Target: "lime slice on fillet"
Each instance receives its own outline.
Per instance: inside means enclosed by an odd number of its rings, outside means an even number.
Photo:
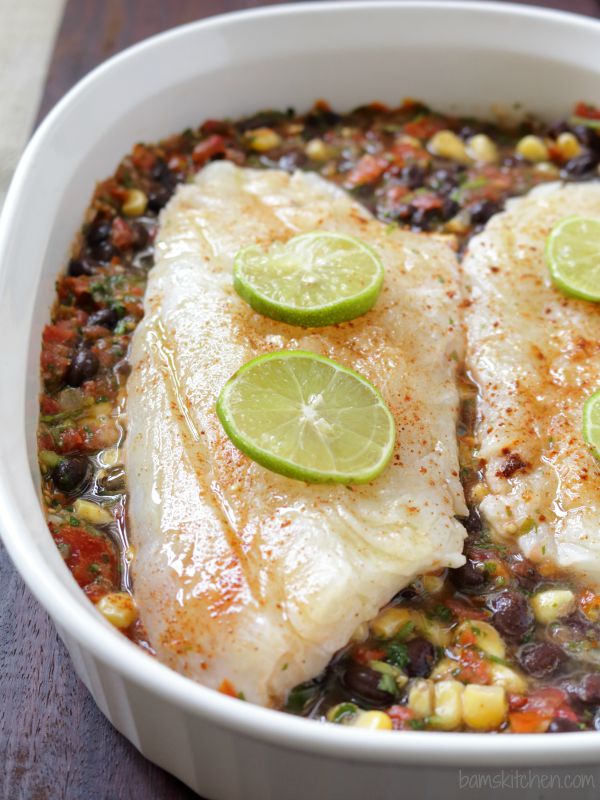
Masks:
[[[564,294],[591,301],[600,302],[600,220],[572,216],[559,221],[551,231],[546,244],[546,260],[553,282]]]
[[[392,456],[395,440],[395,422],[379,392],[363,377],[333,360],[309,352],[288,350],[275,352],[260,356],[245,364],[224,386],[217,401],[217,413],[226,433],[238,449],[269,470],[304,482],[353,484],[370,482],[381,473]]]
[[[309,327],[325,326],[353,319],[367,312],[375,304],[383,283],[384,269],[380,260],[370,247],[360,240],[339,233],[318,231],[297,236],[284,243],[275,242],[266,252],[256,244],[239,251],[234,260],[234,286],[239,295],[255,310],[267,317],[294,325]]]
[[[583,411],[583,433],[584,439],[589,446],[594,456],[600,460],[600,390],[589,397],[584,406]]]

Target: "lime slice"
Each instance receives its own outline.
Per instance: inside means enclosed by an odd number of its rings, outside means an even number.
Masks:
[[[284,244],[277,242],[266,252],[256,245],[245,248],[236,255],[234,262],[234,286],[239,295],[256,311],[273,319],[305,327],[325,326],[353,319],[367,312],[375,304],[383,283],[384,269],[380,260],[370,247],[360,240],[339,233],[318,231],[305,234],[292,238]]]
[[[379,392],[362,376],[332,360],[307,351],[287,350],[262,355],[245,364],[224,386],[217,403],[217,413],[228,436],[238,448],[256,462],[273,471],[295,479],[313,483],[337,483],[348,484],[369,482],[381,473],[392,455],[395,439],[395,422]]]
[[[600,390],[589,397],[584,406],[583,411],[583,433],[584,439],[591,449],[595,458],[600,459]]]
[[[556,286],[568,295],[596,302],[600,302],[600,220],[573,216],[561,220],[552,230],[546,242],[546,259],[552,279]]]

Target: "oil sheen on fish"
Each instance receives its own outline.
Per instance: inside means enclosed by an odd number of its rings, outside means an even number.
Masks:
[[[459,354],[457,262],[447,243],[418,234],[389,230],[340,190],[315,175],[239,168],[227,162],[215,162],[179,190],[161,215],[156,264],[151,273],[145,301],[145,317],[134,334],[127,412],[129,430],[126,447],[130,497],[129,513],[135,556],[133,571],[135,597],[150,640],[160,660],[193,679],[266,705],[282,703],[291,686],[317,675],[362,622],[368,620],[403,587],[422,572],[462,564],[463,527],[454,517],[466,513],[459,477],[455,431],[458,402],[454,371]],[[283,348],[306,349],[332,358],[362,373],[380,389],[397,422],[397,444],[392,463],[373,483],[359,487],[309,485],[269,472],[238,451],[225,435],[215,412],[215,401],[226,380],[243,364],[260,353]],[[316,229],[339,231],[361,238],[379,252],[386,269],[384,288],[373,310],[354,321],[319,329],[297,328],[262,317],[237,296],[232,287],[232,261],[238,249],[254,243],[265,245]]]
[[[506,212],[492,218],[483,233],[471,242],[463,263],[469,306],[466,317],[468,341],[467,363],[481,391],[480,417],[476,433],[489,494],[480,506],[497,535],[517,538],[526,556],[577,572],[585,580],[600,586],[600,469],[582,436],[582,409],[587,397],[600,388],[600,307],[592,302],[566,297],[551,282],[544,256],[546,239],[553,226],[562,218],[575,214],[600,219],[600,183],[569,185],[551,184],[536,189],[526,197],[509,202]]]

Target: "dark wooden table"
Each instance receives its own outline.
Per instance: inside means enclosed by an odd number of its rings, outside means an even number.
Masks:
[[[107,723],[74,673],[63,646],[43,609],[34,601],[0,545],[0,800],[183,800],[197,796],[171,776],[142,758],[135,749]],[[68,0],[56,43],[38,119],[42,117],[71,86],[98,63],[131,44],[167,28],[221,12],[275,3],[250,0]],[[533,4],[573,11],[600,18],[600,3],[596,0],[545,0]]]

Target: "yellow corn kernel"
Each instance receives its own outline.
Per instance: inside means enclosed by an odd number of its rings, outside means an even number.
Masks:
[[[506,653],[506,646],[499,634],[489,623],[479,620],[466,620],[457,627],[454,632],[456,642],[460,643],[463,636],[468,640],[472,635],[475,639],[474,644],[484,652],[495,657],[503,659]]]
[[[100,402],[102,403],[97,403],[92,407],[90,408],[88,416],[97,419],[104,417],[108,417],[112,415],[113,408],[112,404],[108,402]]]
[[[419,139],[413,136],[405,134],[401,134],[398,139],[398,143],[409,145],[415,148],[421,148],[421,143]]]
[[[368,638],[369,632],[369,628],[368,624],[363,622],[356,628],[351,638],[351,641],[359,643],[364,641]]]
[[[352,724],[353,727],[374,730],[392,730],[393,727],[391,718],[385,712],[377,711],[366,711],[358,714]]]
[[[100,505],[90,501],[79,498],[74,502],[73,509],[74,514],[82,520],[93,525],[104,525],[112,523],[114,519],[112,513]]]
[[[551,623],[563,617],[567,616],[575,610],[576,602],[574,593],[567,589],[548,589],[537,593],[531,600],[531,604],[536,620],[543,624]]]
[[[478,482],[472,486],[470,492],[471,498],[474,503],[479,503],[489,494],[489,490],[487,486],[484,482]]]
[[[457,234],[465,233],[469,228],[469,222],[468,215],[460,211],[456,216],[452,217],[444,226],[444,230],[450,233]]]
[[[425,591],[430,594],[437,594],[443,590],[445,583],[445,574],[440,575],[432,574],[424,575],[421,580]]]
[[[281,143],[281,137],[273,129],[266,127],[261,127],[248,132],[247,137],[249,139],[250,147],[257,152],[264,152],[279,146]]]
[[[431,673],[430,678],[435,681],[452,678],[454,673],[459,667],[458,662],[444,656],[436,665]]]
[[[464,687],[460,682],[453,680],[443,680],[434,684],[434,714],[428,719],[431,727],[441,730],[453,730],[461,726],[462,720],[462,708],[461,699]]]
[[[414,625],[414,611],[405,608],[394,607],[384,609],[370,624],[371,630],[376,637],[384,639],[389,639],[396,635],[407,623],[412,622]]]
[[[493,685],[501,686],[508,691],[519,694],[525,694],[528,688],[528,683],[525,677],[519,672],[503,664],[490,662],[489,669],[491,677],[491,681]]]
[[[126,197],[122,206],[122,211],[126,216],[133,217],[142,215],[146,210],[148,203],[148,198],[144,192],[138,189],[130,189],[127,193]]]
[[[540,137],[533,135],[525,135],[518,143],[516,147],[516,152],[525,159],[531,162],[538,162],[547,161],[549,157],[549,152],[548,148],[544,142]]]
[[[564,132],[559,135],[556,141],[557,147],[560,153],[561,158],[566,161],[579,155],[582,149],[578,140],[574,134],[569,132]]]
[[[305,147],[305,154],[311,159],[317,161],[325,161],[333,157],[336,153],[335,149],[321,139],[317,138],[309,141]]]
[[[119,629],[125,629],[135,622],[138,615],[134,600],[131,595],[125,592],[114,592],[106,595],[101,598],[95,606],[105,618],[114,626]]]
[[[506,719],[508,708],[505,689],[500,686],[484,686],[471,684],[464,687],[462,695],[462,715],[464,723],[470,728],[481,731],[492,730],[499,727]]]
[[[536,164],[535,167],[535,171],[544,174],[554,176],[559,176],[560,172],[559,168],[551,162],[544,161]]]
[[[432,154],[456,161],[460,163],[469,163],[470,159],[467,153],[464,142],[453,132],[449,130],[441,130],[433,135],[429,141],[428,148]]]
[[[499,157],[498,148],[491,138],[485,134],[477,134],[469,139],[467,143],[467,154],[475,161],[487,163],[494,163],[498,161]]]
[[[416,629],[421,633],[433,644],[439,647],[446,647],[450,645],[452,636],[449,628],[444,626],[438,622],[429,618],[420,612],[416,612],[414,621]]]
[[[408,696],[408,707],[414,712],[415,716],[420,719],[431,716],[434,706],[434,698],[433,685],[431,681],[426,679],[417,679],[412,682]]]
[[[103,450],[98,453],[97,457],[102,466],[107,467],[113,466],[121,462],[121,452],[119,446],[115,446]]]

